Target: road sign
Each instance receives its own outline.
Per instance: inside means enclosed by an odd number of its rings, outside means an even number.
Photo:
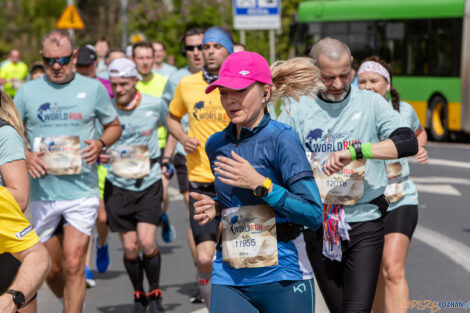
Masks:
[[[68,5],[61,16],[56,26],[60,29],[83,29],[85,26],[79,14],[73,5]]]
[[[234,28],[238,30],[276,30],[281,28],[281,0],[233,0]]]

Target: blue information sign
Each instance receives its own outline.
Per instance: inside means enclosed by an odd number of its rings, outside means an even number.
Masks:
[[[267,30],[280,29],[281,25],[281,15],[280,0],[233,0],[234,28],[240,30],[247,30],[252,29]]]

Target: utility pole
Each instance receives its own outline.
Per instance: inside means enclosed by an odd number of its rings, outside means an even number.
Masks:
[[[127,46],[128,39],[128,31],[127,16],[128,4],[128,0],[121,0],[121,8],[122,16],[121,14],[122,27],[123,27],[122,31],[121,48],[125,50]]]

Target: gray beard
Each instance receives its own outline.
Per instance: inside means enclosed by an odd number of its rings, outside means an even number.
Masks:
[[[341,94],[337,96],[334,96],[326,92],[322,91],[321,90],[321,94],[322,98],[328,101],[333,102],[340,102],[344,100],[348,93],[349,92],[344,92]]]

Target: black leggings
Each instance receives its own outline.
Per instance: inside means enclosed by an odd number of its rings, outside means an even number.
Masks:
[[[349,231],[350,241],[342,241],[342,262],[330,260],[322,254],[322,246],[323,234],[322,230],[304,232],[308,256],[311,263],[320,289],[330,312],[335,313],[370,313],[375,293],[384,244],[384,227],[382,219],[372,221],[355,223],[350,223],[351,228]]]

